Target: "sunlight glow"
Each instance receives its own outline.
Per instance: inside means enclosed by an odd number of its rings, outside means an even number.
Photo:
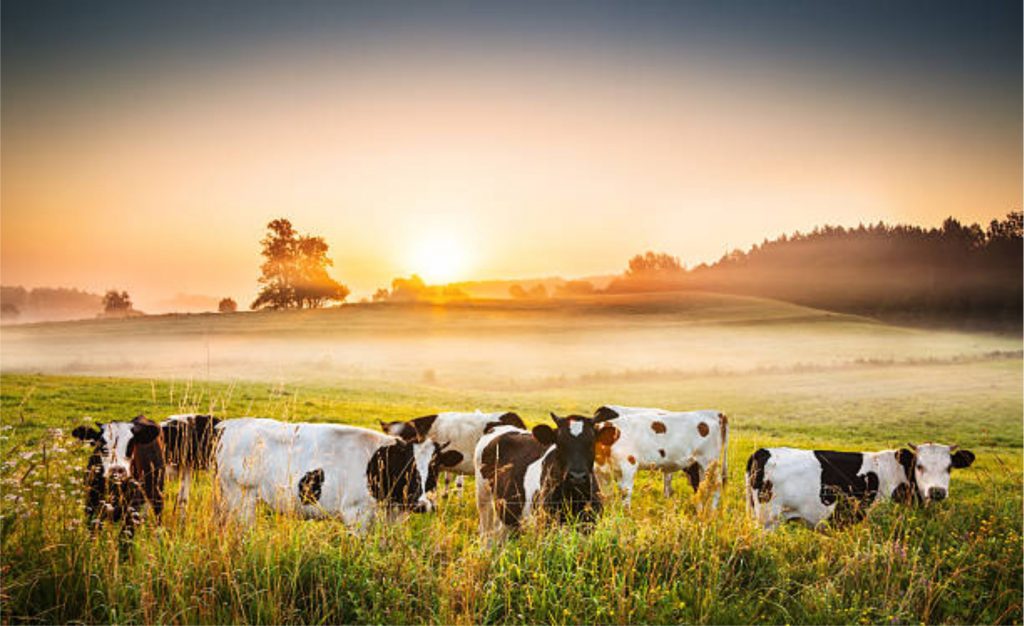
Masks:
[[[461,278],[465,278],[467,261],[465,248],[452,235],[444,233],[434,233],[419,239],[413,246],[410,261],[411,271],[419,275],[427,284],[442,284],[452,282]]]

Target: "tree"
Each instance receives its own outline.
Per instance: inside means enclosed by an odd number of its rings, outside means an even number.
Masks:
[[[381,287],[376,290],[372,297],[372,302],[383,302],[388,300],[390,295],[389,291],[385,288]]]
[[[132,303],[129,295],[126,291],[108,290],[104,296],[102,301],[105,314],[110,315],[127,314],[132,308]]]
[[[589,282],[584,280],[571,280],[558,287],[558,294],[562,296],[572,296],[589,295],[593,294],[595,290],[593,285]]]
[[[288,219],[275,219],[267,225],[268,233],[261,241],[264,262],[261,266],[261,275],[258,281],[263,287],[250,308],[257,309],[319,308],[329,301],[344,301],[350,292],[348,288],[331,278],[326,269],[334,264],[327,255],[328,246],[322,237],[302,235],[295,231]]]
[[[237,311],[237,303],[230,296],[225,298],[221,299],[218,305],[218,311],[221,313],[233,313]]]
[[[682,273],[684,269],[678,258],[665,253],[656,253],[649,251],[644,254],[639,254],[630,259],[628,268],[626,272],[626,277],[639,277],[648,276],[652,274],[669,274]]]

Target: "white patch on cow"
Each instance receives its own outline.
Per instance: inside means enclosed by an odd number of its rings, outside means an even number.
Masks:
[[[102,437],[104,444],[101,460],[104,477],[111,477],[111,472],[118,473],[123,471],[122,478],[128,478],[130,470],[130,460],[127,453],[129,443],[134,435],[133,424],[129,422],[113,422],[102,426]]]
[[[570,420],[569,424],[569,428],[570,434],[576,437],[580,436],[584,429],[584,425],[583,421],[579,420]]]
[[[424,507],[428,511],[434,511],[434,505],[429,496],[426,490],[426,484],[431,460],[435,451],[435,443],[428,439],[426,442],[413,444],[413,456],[420,482],[420,490],[421,494],[416,503]]]
[[[523,482],[523,489],[525,496],[525,502],[521,519],[525,520],[529,518],[534,508],[534,500],[541,488],[543,466],[546,458],[555,451],[556,447],[552,445],[540,458],[529,465],[526,470]]]

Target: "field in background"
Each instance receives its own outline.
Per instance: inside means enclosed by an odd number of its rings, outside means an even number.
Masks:
[[[540,305],[474,305],[470,307],[364,307],[307,313],[177,317],[4,328],[0,385],[2,620],[6,622],[213,622],[793,623],[1020,623],[1022,571],[1021,512],[1022,376],[1019,338],[911,330],[771,301],[700,295],[578,303],[555,311]],[[667,502],[660,496],[660,477],[643,477],[630,514],[612,506],[591,536],[568,529],[534,532],[494,549],[478,543],[472,485],[443,499],[440,513],[353,537],[337,523],[263,517],[250,532],[216,526],[210,513],[209,480],[203,479],[188,517],[169,512],[162,528],[144,528],[126,557],[118,559],[114,531],[92,538],[83,527],[80,478],[87,451],[65,435],[87,415],[98,421],[198,410],[229,418],[254,414],[288,420],[329,420],[364,425],[448,409],[514,409],[534,424],[550,411],[590,413],[602,403],[721,409],[731,417],[729,482],[720,514],[700,516],[684,478],[676,477],[677,496]],[[844,449],[878,449],[927,440],[961,443],[979,456],[973,468],[954,472],[950,500],[929,510],[882,505],[867,524],[817,534],[795,525],[765,536],[747,520],[742,499],[742,463],[757,446],[787,444]],[[127,374],[125,379],[61,374]],[[211,346],[208,379],[204,346]]]

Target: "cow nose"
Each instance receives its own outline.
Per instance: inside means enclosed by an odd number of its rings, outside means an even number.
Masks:
[[[121,466],[115,466],[110,468],[109,473],[109,478],[113,481],[118,482],[122,481],[126,478],[128,474],[127,469]]]
[[[588,472],[584,471],[570,471],[568,474],[568,478],[570,482],[577,483],[583,483],[587,482]]]
[[[928,496],[930,500],[935,501],[940,501],[944,500],[947,494],[946,490],[938,487],[933,487],[928,490]]]

